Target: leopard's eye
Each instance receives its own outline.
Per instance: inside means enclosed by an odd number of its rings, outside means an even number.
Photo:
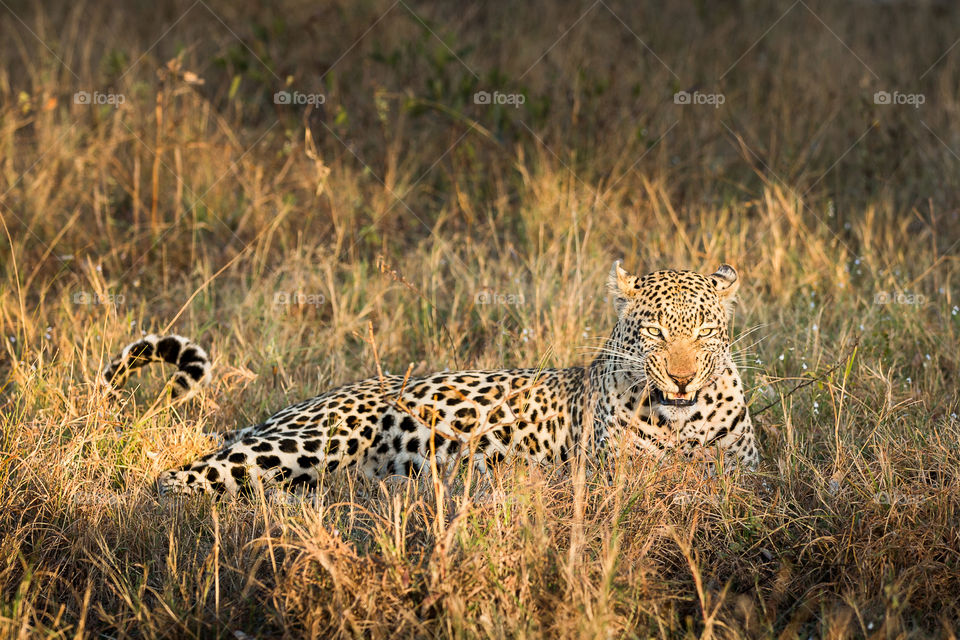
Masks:
[[[644,327],[645,331],[651,336],[655,338],[659,338],[663,336],[662,330],[657,327],[649,326],[648,327]]]
[[[715,327],[706,327],[699,330],[698,337],[701,338],[706,338],[712,336],[719,330]]]

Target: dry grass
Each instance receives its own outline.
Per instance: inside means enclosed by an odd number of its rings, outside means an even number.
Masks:
[[[323,4],[154,3],[139,9],[86,2],[3,6],[0,82],[0,271],[0,374],[0,626],[6,636],[158,636],[566,637],[953,637],[960,612],[960,443],[958,263],[960,48],[953,49],[958,10],[945,4],[842,2],[511,3],[471,6],[377,1]],[[621,257],[635,270],[736,264],[743,276],[737,347],[756,412],[765,463],[756,476],[709,481],[683,468],[624,460],[611,482],[551,468],[506,467],[436,496],[431,484],[330,477],[319,495],[216,503],[157,500],[150,481],[158,472],[216,446],[213,434],[250,424],[285,404],[377,371],[365,328],[370,321],[387,370],[582,364],[613,321],[601,287],[611,262]],[[125,408],[110,407],[92,392],[93,371],[132,336],[169,326],[212,347],[216,382],[199,403],[152,413],[163,372],[152,369]],[[318,109],[273,104],[282,88],[326,96]],[[721,108],[673,103],[676,90],[724,94]],[[522,106],[473,104],[477,90],[525,95]],[[925,96],[921,107],[874,104],[879,90]],[[123,94],[122,106],[74,104],[76,91]]]

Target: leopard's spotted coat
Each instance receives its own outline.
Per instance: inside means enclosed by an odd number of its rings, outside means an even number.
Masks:
[[[736,271],[724,264],[711,276],[689,271],[658,271],[641,277],[629,274],[615,263],[609,283],[619,318],[604,346],[588,367],[446,372],[408,379],[394,375],[348,384],[282,410],[258,425],[239,430],[225,447],[160,476],[161,491],[179,493],[236,493],[262,482],[282,482],[290,486],[314,486],[322,473],[354,468],[372,476],[414,473],[433,455],[440,465],[467,458],[480,465],[519,455],[534,461],[566,460],[582,447],[588,453],[604,447],[615,454],[661,454],[673,450],[719,450],[727,461],[756,466],[758,453],[741,380],[730,354],[728,315],[738,283]],[[131,369],[157,359],[178,364],[174,380],[182,395],[193,395],[209,374],[211,360],[198,345],[181,336],[149,336],[130,345],[104,370],[103,380],[113,390],[123,382]]]

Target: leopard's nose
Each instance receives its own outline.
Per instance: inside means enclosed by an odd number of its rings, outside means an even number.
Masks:
[[[696,375],[696,370],[688,370],[679,372],[669,371],[668,369],[668,376],[677,384],[680,393],[684,393],[688,384],[693,380]]]

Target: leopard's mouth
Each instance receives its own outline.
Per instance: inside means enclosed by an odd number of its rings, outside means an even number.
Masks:
[[[697,402],[699,394],[699,389],[693,392],[679,393],[663,392],[658,388],[654,387],[651,394],[653,401],[659,404],[668,406],[687,407],[692,406]]]

